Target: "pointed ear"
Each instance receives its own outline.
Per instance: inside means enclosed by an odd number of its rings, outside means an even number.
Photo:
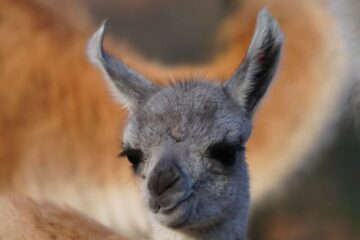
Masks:
[[[245,58],[233,75],[224,85],[225,89],[235,101],[235,102],[241,106],[251,115],[252,115],[256,107],[268,88],[277,70],[283,42],[283,35],[275,19],[270,15],[266,9],[262,9],[257,18],[256,29]]]
[[[87,51],[89,60],[103,72],[106,83],[111,93],[119,103],[126,106],[131,111],[135,109],[139,106],[151,95],[158,90],[158,87],[133,70],[127,67],[127,66],[104,51],[103,46],[103,41],[105,29],[105,20],[97,31],[93,35],[88,42]]]

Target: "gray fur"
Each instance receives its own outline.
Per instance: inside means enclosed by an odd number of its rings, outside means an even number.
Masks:
[[[246,58],[228,82],[223,84],[197,79],[189,79],[161,88],[152,84],[139,75],[128,69],[125,65],[106,54],[102,49],[102,41],[104,30],[103,24],[89,42],[89,56],[106,74],[108,84],[112,91],[116,92],[132,110],[124,134],[123,140],[125,149],[141,151],[142,160],[135,170],[140,179],[145,201],[148,205],[154,229],[155,239],[229,239],[244,240],[246,233],[247,213],[249,205],[249,180],[244,151],[240,147],[244,146],[251,133],[251,114],[257,103],[265,92],[276,70],[282,41],[281,33],[275,21],[264,9],[259,15],[257,28]],[[219,143],[240,146],[235,152],[233,165],[226,166],[222,159],[214,159],[209,153],[209,148]],[[265,58],[258,62],[258,54],[266,54]]]
[[[90,61],[98,67],[103,73],[105,79],[110,91],[117,101],[132,110],[146,100],[149,95],[158,89],[149,81],[128,67],[120,61],[107,54],[103,49],[103,41],[106,21],[104,21],[99,28],[93,35],[89,41],[87,51]]]
[[[252,114],[258,103],[265,93],[273,78],[278,67],[283,41],[283,35],[275,19],[270,15],[266,9],[264,9],[258,14],[256,29],[246,56],[243,62],[235,72],[230,80],[226,84],[226,88],[232,97],[251,114]]]

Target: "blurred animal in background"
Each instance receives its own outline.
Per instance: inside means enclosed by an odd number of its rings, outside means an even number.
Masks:
[[[0,188],[2,195],[11,194],[27,195],[36,200],[44,199],[60,204],[66,204],[133,239],[147,238],[149,231],[149,225],[138,190],[138,182],[133,178],[129,164],[125,161],[116,159],[117,152],[121,151],[118,137],[121,131],[119,127],[128,114],[113,102],[98,74],[86,61],[84,51],[86,40],[95,26],[93,18],[83,1],[2,0],[0,4],[0,34],[2,41],[0,52]],[[253,31],[256,13],[265,4],[278,20],[285,34],[284,56],[277,79],[255,117],[254,130],[247,146],[247,156],[252,184],[253,208],[259,205],[269,193],[283,185],[291,174],[304,165],[308,156],[320,146],[339,115],[352,83],[345,43],[338,31],[337,23],[328,6],[319,1],[296,1],[275,0],[270,2],[243,0],[231,7],[218,24],[216,33],[208,40],[213,52],[200,62],[169,64],[144,57],[126,43],[114,38],[109,42],[110,48],[122,56],[123,61],[157,83],[167,83],[171,79],[180,79],[193,75],[203,75],[220,82],[228,78],[244,55]],[[62,11],[64,6],[72,11]],[[177,31],[187,32],[188,28]],[[224,1],[214,0],[215,4]]]
[[[126,240],[113,230],[107,228],[90,218],[69,207],[60,206],[46,201],[35,201],[25,196],[0,196],[0,238],[8,240],[20,240],[24,239],[43,240],[51,240],[55,239],[70,240],[86,240],[90,239],[95,240]]]

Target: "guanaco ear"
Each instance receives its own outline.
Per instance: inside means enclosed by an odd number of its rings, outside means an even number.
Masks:
[[[258,15],[257,20],[256,29],[251,42],[246,56],[231,78],[224,85],[225,89],[235,101],[238,104],[243,107],[251,116],[256,108],[256,107],[268,88],[277,70],[283,42],[283,35],[276,21],[269,13],[266,9],[262,9]]]
[[[135,109],[139,106],[152,94],[157,91],[158,87],[133,70],[126,66],[125,64],[109,55],[103,48],[103,42],[106,22],[104,21],[97,31],[93,35],[88,42],[87,51],[89,60],[103,72],[106,83],[111,93],[119,103],[126,106],[131,111]]]

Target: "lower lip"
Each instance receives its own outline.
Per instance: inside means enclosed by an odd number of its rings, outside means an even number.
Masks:
[[[185,225],[191,214],[193,210],[194,204],[193,202],[190,203],[189,201],[191,198],[191,194],[190,196],[182,201],[177,205],[173,208],[169,210],[163,211],[160,210],[160,214],[164,215],[164,216],[173,214],[178,210],[183,207],[184,204],[191,204],[188,207],[186,211],[181,217],[182,218],[177,219],[177,221],[172,224],[168,225],[169,227],[176,228],[180,228]]]
[[[188,194],[187,194],[173,207],[169,209],[159,209],[161,210],[160,212],[164,214],[170,214],[183,204],[184,202],[188,202],[192,197],[193,196],[193,192],[191,191],[192,192],[188,192]]]
[[[177,223],[170,226],[170,227],[175,228],[181,228],[186,225],[187,221],[189,218],[191,214],[192,210],[192,205],[187,211],[181,220],[182,221],[177,222]]]

